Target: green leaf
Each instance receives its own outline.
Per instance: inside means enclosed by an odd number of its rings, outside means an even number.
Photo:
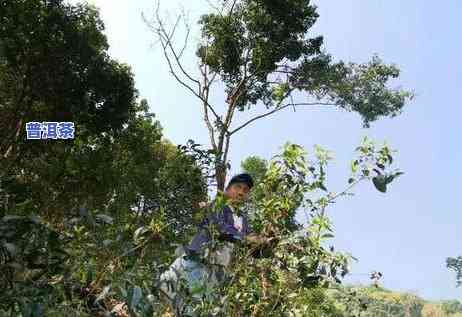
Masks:
[[[394,174],[394,178],[400,177],[399,176],[404,174],[404,172],[397,172]]]
[[[387,182],[386,177],[382,175],[378,175],[380,176],[373,177],[372,181],[377,190],[381,192],[385,193],[387,188],[386,189]]]
[[[318,187],[323,190],[326,191],[328,191],[324,184],[321,182],[319,182]]]
[[[357,172],[358,167],[359,163],[358,160],[354,160],[356,161],[352,161],[351,164],[351,170],[353,174]]]
[[[391,174],[385,177],[385,181],[387,185],[388,184],[390,183],[396,178],[405,173],[401,172],[396,172],[398,173]]]
[[[391,155],[389,154],[388,153],[387,157],[389,161],[389,164],[392,164],[393,163],[393,159]]]

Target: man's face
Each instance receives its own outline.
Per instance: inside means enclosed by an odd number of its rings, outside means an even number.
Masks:
[[[244,183],[234,183],[226,189],[225,193],[227,197],[232,201],[230,202],[238,203],[243,202],[248,199],[250,189],[248,185]]]

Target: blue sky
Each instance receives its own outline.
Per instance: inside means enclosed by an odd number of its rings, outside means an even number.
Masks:
[[[458,93],[462,87],[462,67],[459,59],[462,54],[462,44],[460,38],[462,2],[446,0],[441,2],[384,0],[366,1],[359,0],[325,1],[314,1],[321,15],[312,33],[325,35],[325,48],[337,59],[355,62],[367,62],[375,52],[386,62],[397,64],[403,72],[397,84],[412,90],[418,95],[398,118],[378,120],[368,129],[363,129],[359,115],[332,109],[316,109],[282,112],[237,134],[231,147],[232,172],[238,172],[240,161],[251,154],[268,158],[277,153],[286,141],[302,144],[309,152],[318,143],[336,154],[329,170],[331,190],[337,191],[343,188],[349,172],[349,160],[353,158],[353,151],[365,134],[377,141],[387,140],[391,146],[399,151],[396,157],[397,166],[406,173],[393,183],[387,194],[378,193],[371,184],[362,184],[355,189],[356,195],[339,202],[328,211],[335,225],[336,236],[333,243],[338,249],[350,252],[360,260],[353,265],[352,275],[346,281],[356,283],[369,283],[366,273],[375,270],[383,272],[383,286],[398,291],[409,291],[428,299],[462,299],[462,288],[455,288],[455,275],[445,268],[445,257],[462,254],[462,215],[459,201],[462,159],[460,118],[462,107]],[[169,73],[159,47],[153,46],[155,39],[141,18],[141,11],[150,16],[153,12],[154,2],[150,0],[118,1],[96,0],[90,2],[100,8],[110,46],[110,56],[132,66],[140,96],[147,99],[164,128],[164,135],[174,143],[184,143],[190,138],[206,145],[208,138],[202,119],[198,101],[178,85]],[[161,2],[161,11],[170,10],[172,14],[183,6],[189,13],[189,17],[195,31],[197,17],[209,9],[205,0],[189,1],[170,0]],[[184,65],[194,73],[196,62],[194,55],[197,32],[193,33],[190,49],[184,58]],[[223,105],[223,94],[219,90],[211,100]]]

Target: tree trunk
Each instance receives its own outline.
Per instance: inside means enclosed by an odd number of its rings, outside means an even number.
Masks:
[[[215,171],[216,171],[217,190],[223,192],[225,187],[226,175],[226,167],[223,163],[219,162],[221,163],[217,163]]]

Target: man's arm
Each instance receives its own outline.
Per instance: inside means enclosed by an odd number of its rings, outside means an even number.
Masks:
[[[225,216],[223,211],[217,213],[213,213],[208,217],[209,223],[213,223],[217,225],[217,228],[220,233],[220,237],[224,240],[233,242],[237,240],[242,241],[243,241],[245,237],[244,233],[241,232],[235,228],[233,224],[226,222]]]
[[[246,234],[236,229],[233,224],[227,222],[224,213],[224,209],[219,212],[213,212],[207,216],[204,222],[205,225],[212,223],[217,225],[217,228],[220,234],[219,238],[223,240],[232,242],[239,241],[243,241],[249,244],[254,245],[260,245],[268,243],[272,240],[252,232]]]

